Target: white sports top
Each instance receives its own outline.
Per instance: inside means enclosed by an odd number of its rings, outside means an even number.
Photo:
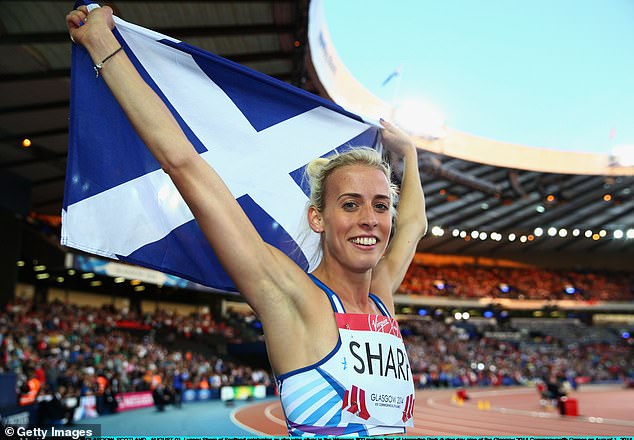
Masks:
[[[325,357],[314,364],[276,377],[289,432],[293,436],[358,436],[381,435],[405,432],[405,426],[413,426],[414,386],[409,363],[398,325],[380,299],[373,294],[369,294],[383,315],[359,314],[347,314],[338,296],[314,276],[310,275],[313,282],[326,293],[334,310],[340,337],[335,348]]]

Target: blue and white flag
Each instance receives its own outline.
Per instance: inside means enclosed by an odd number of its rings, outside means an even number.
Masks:
[[[337,149],[361,145],[374,146],[378,145],[378,129],[331,102],[177,40],[115,18],[115,35],[144,79],[164,101],[198,152],[222,177],[265,241],[280,249],[307,271],[315,248],[316,238],[307,233],[305,211],[309,191],[304,179],[304,168],[312,158],[328,155]],[[72,51],[70,127],[67,170],[62,218],[62,244],[98,255],[129,262],[179,276],[218,289],[235,290],[177,190],[135,132],[102,78],[95,78],[92,61],[86,50],[74,44]]]

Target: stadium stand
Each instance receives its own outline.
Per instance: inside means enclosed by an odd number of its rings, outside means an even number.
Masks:
[[[401,287],[402,292],[408,294],[462,298],[481,298],[481,297],[549,300],[568,299],[580,300],[627,301],[634,301],[634,274],[625,272],[616,272],[557,270],[550,270],[535,268],[522,268],[492,267],[465,265],[457,266],[425,266],[413,263]]]

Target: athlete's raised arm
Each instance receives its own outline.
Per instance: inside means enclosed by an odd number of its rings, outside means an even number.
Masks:
[[[197,153],[166,106],[140,76],[113,34],[114,22],[110,7],[97,8],[90,12],[83,6],[67,14],[66,19],[70,35],[74,42],[85,47],[96,65],[102,63],[99,74],[107,84],[139,135],[164,170],[171,178],[189,207],[224,268],[245,298],[260,315],[265,314],[268,305],[298,294],[305,283],[311,283],[303,271],[285,255],[263,241],[220,177]]]
[[[416,147],[412,141],[407,135],[390,123],[381,120],[383,127],[382,134],[382,143],[386,149],[404,160],[404,168],[398,203],[394,234],[384,256],[373,271],[371,291],[379,296],[387,304],[393,304],[392,295],[399,287],[414,256],[417,244],[427,231],[427,220],[425,210],[425,201],[418,168],[418,160]]]

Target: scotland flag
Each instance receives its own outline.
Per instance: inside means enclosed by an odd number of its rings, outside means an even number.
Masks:
[[[144,79],[164,101],[198,152],[222,177],[265,241],[280,249],[307,271],[316,248],[316,239],[304,224],[308,190],[303,178],[304,168],[311,159],[330,154],[337,149],[362,145],[377,146],[379,129],[332,103],[269,77],[174,39],[115,18],[115,35]],[[190,211],[168,177],[160,168],[132,127],[103,80],[95,77],[90,56],[82,47],[74,45],[72,51],[71,101],[68,161],[62,221],[62,244],[91,253],[148,267],[223,290],[236,290],[198,227]]]

